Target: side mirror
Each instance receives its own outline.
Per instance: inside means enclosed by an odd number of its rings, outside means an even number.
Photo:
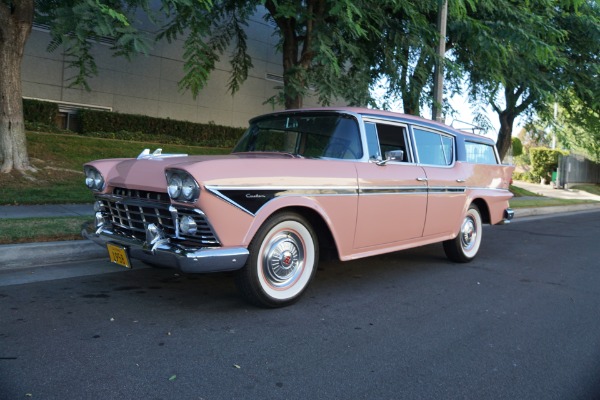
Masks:
[[[387,162],[391,161],[402,162],[404,161],[404,151],[402,150],[393,150],[385,152],[385,159],[378,162],[377,161],[377,165],[384,166]]]
[[[402,150],[393,150],[385,153],[386,159],[388,161],[395,161],[400,162],[404,161],[404,151]]]

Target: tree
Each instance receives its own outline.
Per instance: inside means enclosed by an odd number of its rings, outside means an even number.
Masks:
[[[283,104],[286,109],[302,107],[304,97],[314,90],[321,104],[328,104],[333,98],[340,97],[348,98],[352,102],[364,102],[368,95],[368,80],[361,85],[355,77],[363,71],[355,66],[364,64],[357,61],[361,56],[357,41],[362,38],[376,36],[379,8],[363,0],[224,0],[217,3],[203,23],[198,19],[193,25],[186,14],[172,21],[163,34],[170,41],[183,32],[185,27],[194,27],[200,38],[207,37],[208,41],[200,47],[185,49],[195,55],[197,72],[192,80],[187,78],[181,82],[195,91],[199,90],[205,85],[218,57],[232,44],[233,48],[232,71],[229,88],[233,94],[245,79],[252,62],[246,51],[243,27],[248,19],[260,5],[266,10],[265,19],[274,23],[280,39],[278,47],[282,55],[283,84],[278,95],[268,100],[273,104]]]
[[[356,69],[347,68],[347,64],[358,52],[357,40],[377,30],[368,16],[368,4],[362,0],[292,0],[284,1],[266,0],[265,6],[269,13],[268,17],[276,23],[280,37],[284,82],[280,98],[274,100],[284,104],[286,109],[302,107],[302,99],[314,84],[321,103],[327,104],[332,97],[342,96],[347,88],[344,84],[344,79],[352,79],[352,73]],[[361,89],[366,93],[366,85]]]
[[[380,31],[379,38],[369,38],[362,43],[364,52],[368,57],[367,61],[369,65],[362,67],[372,70],[371,85],[383,85],[385,92],[382,106],[386,109],[389,101],[400,97],[403,111],[408,114],[419,115],[426,100],[425,94],[432,82],[432,73],[437,55],[436,48],[438,35],[436,26],[438,5],[436,1],[424,1],[420,2],[393,2],[387,5],[385,11],[386,17],[380,20]],[[378,41],[379,45],[373,47],[373,43]]]
[[[458,61],[467,72],[473,101],[489,103],[498,115],[500,124],[497,147],[502,158],[510,147],[514,121],[520,115],[546,111],[548,104],[554,102],[570,87],[578,87],[583,102],[589,105],[598,99],[599,93],[592,88],[597,87],[598,44],[582,45],[588,42],[583,25],[590,29],[592,37],[597,38],[599,6],[595,0],[550,1],[544,0],[534,0],[526,2],[509,1],[498,1],[494,7],[474,9],[473,17],[484,23],[487,34],[482,36],[464,36],[466,40],[454,50]],[[597,83],[589,82],[595,71]],[[572,23],[578,21],[578,26]]]
[[[3,172],[29,169],[21,103],[20,65],[26,40],[31,29],[34,13],[38,22],[49,26],[52,39],[49,50],[62,49],[74,73],[70,84],[87,87],[87,79],[98,72],[91,52],[94,39],[108,36],[114,39],[113,54],[129,57],[133,54],[147,52],[153,39],[167,39],[184,38],[184,76],[179,86],[183,90],[190,90],[194,98],[205,85],[220,56],[233,47],[231,62],[232,72],[228,87],[234,94],[247,77],[253,62],[247,53],[244,27],[259,5],[265,5],[267,19],[275,22],[280,37],[284,82],[279,95],[270,100],[290,108],[301,107],[303,97],[314,89],[322,104],[328,104],[332,98],[345,97],[356,103],[365,102],[368,97],[369,80],[352,78],[365,73],[354,65],[362,56],[356,42],[369,34],[374,38],[375,22],[380,15],[369,11],[380,9],[365,0],[220,0],[162,0],[158,3],[150,0],[67,0],[59,2],[52,0],[0,0],[0,96],[0,158]],[[132,23],[140,10],[158,27],[154,38],[147,36]]]
[[[21,79],[21,65],[25,44],[30,34],[33,20],[34,0],[13,1],[3,0],[0,3],[0,161],[3,161],[0,168],[0,172],[9,172],[14,167],[20,170],[29,169],[29,161],[27,157],[23,118]]]
[[[556,117],[549,118],[549,113],[545,114],[541,114],[540,123],[544,124],[549,127],[560,143],[564,148],[583,154],[592,161],[600,163],[600,112],[584,104],[574,95],[568,103],[568,108],[560,107],[557,108]]]
[[[147,42],[137,30],[129,22],[130,16],[137,7],[147,8],[146,0],[134,0],[127,2],[114,1],[104,4],[97,0],[74,0],[58,2],[50,0],[0,0],[0,160],[2,164],[0,172],[7,173],[14,169],[23,171],[32,169],[28,159],[23,118],[21,76],[21,66],[25,45],[31,31],[34,17],[51,28],[52,41],[49,50],[53,50],[62,45],[70,67],[76,70],[73,79],[73,84],[85,84],[85,79],[96,72],[96,67],[90,52],[93,40],[103,36],[115,37],[114,54],[129,55],[136,51],[142,51],[147,48]]]
[[[382,21],[381,34],[379,38],[371,38],[365,42],[363,51],[370,57],[367,68],[372,71],[371,82],[374,87],[384,83],[383,107],[386,108],[389,101],[401,98],[403,112],[421,116],[423,107],[431,106],[433,99],[432,92],[434,68],[437,61],[443,62],[445,72],[444,92],[449,95],[459,92],[462,72],[451,56],[438,61],[437,50],[439,35],[437,23],[439,4],[439,0],[416,1],[391,1],[386,7]],[[450,55],[456,43],[453,37],[458,28],[469,24],[474,32],[479,21],[468,17],[467,1],[457,0],[448,3],[448,35],[446,45],[446,53]],[[448,105],[442,105],[444,109],[448,110]],[[377,42],[381,42],[376,47],[372,44]],[[486,3],[490,0],[480,0]]]

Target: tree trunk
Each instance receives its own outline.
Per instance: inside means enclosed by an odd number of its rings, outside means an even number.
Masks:
[[[310,66],[313,57],[311,49],[311,43],[313,32],[313,26],[314,22],[311,18],[315,18],[313,11],[318,15],[323,14],[323,5],[319,2],[308,1],[306,2],[307,12],[311,17],[306,21],[306,30],[301,38],[298,35],[297,29],[298,19],[291,17],[285,17],[277,16],[277,7],[272,0],[265,1],[265,7],[273,17],[281,33],[282,39],[282,55],[283,77],[284,82],[283,91],[284,103],[285,109],[297,109],[302,108],[304,92],[306,84],[306,74]],[[302,43],[302,50],[299,49]]]
[[[13,169],[20,170],[30,169],[29,160],[27,152],[23,113],[22,96],[21,67],[25,44],[30,34],[33,20],[34,0],[21,0],[16,2],[0,3],[0,159],[1,163],[0,172],[7,173]]]
[[[499,118],[500,126],[496,146],[501,160],[503,160],[510,148],[512,143],[512,135],[513,125],[516,115],[508,110],[505,110],[499,113]]]

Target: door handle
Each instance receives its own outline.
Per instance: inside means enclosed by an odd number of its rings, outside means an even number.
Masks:
[[[456,179],[456,182],[461,183],[467,182],[466,181],[466,179]]]
[[[421,182],[426,182],[429,180],[425,177],[420,177],[415,179],[418,181]]]

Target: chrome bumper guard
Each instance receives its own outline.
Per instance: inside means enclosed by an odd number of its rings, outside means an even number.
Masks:
[[[120,244],[126,247],[130,258],[179,270],[186,273],[201,273],[231,271],[242,268],[245,264],[249,254],[248,249],[241,247],[219,248],[197,247],[187,247],[165,241],[152,245],[135,238],[124,237],[106,229],[95,229],[93,221],[83,225],[82,232],[83,237],[105,247],[108,242]]]
[[[514,217],[514,211],[510,208],[508,208],[504,210],[504,216],[502,221],[501,224],[508,224]]]

